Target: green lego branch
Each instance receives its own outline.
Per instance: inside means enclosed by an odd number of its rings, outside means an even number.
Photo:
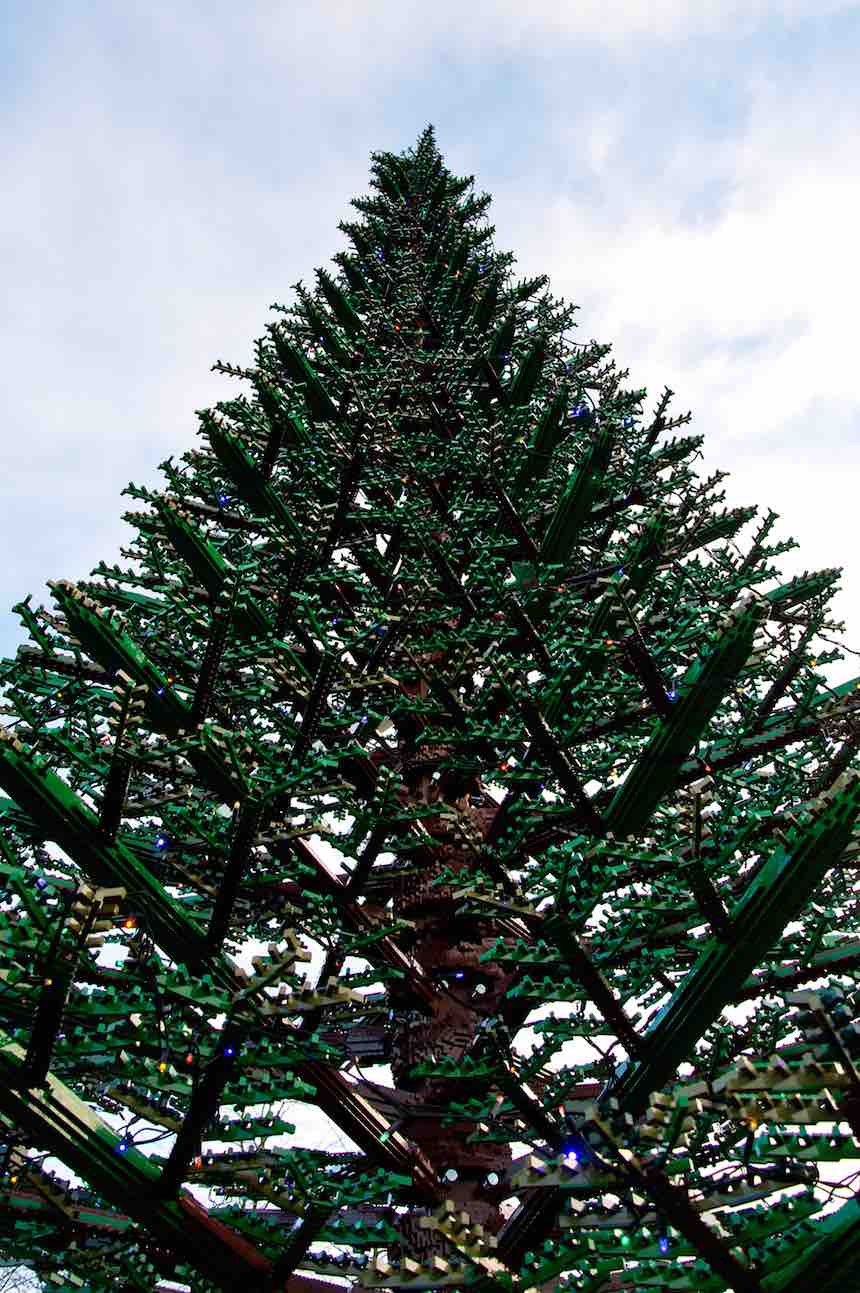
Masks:
[[[788,923],[797,917],[830,867],[834,865],[849,844],[860,809],[860,773],[847,772],[813,805],[808,824],[798,827],[788,845],[777,847],[731,912],[732,938],[728,943],[713,939],[644,1035],[645,1058],[626,1065],[603,1094],[617,1098],[622,1109],[636,1117],[645,1111],[651,1091],[661,1089],[709,1026],[716,1021],[724,1007],[736,998],[747,978]]]
[[[21,1085],[25,1051],[0,1033],[0,1109],[4,1115],[91,1184],[98,1191],[180,1255],[187,1257],[204,1273],[226,1289],[236,1288],[237,1284],[265,1276],[271,1265],[252,1245],[209,1216],[191,1196],[183,1193],[176,1200],[161,1200],[158,1196],[159,1169],[144,1155],[128,1145],[64,1084],[49,1073],[41,1088],[25,1089]]]

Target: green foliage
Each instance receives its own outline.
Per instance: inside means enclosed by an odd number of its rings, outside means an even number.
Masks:
[[[370,196],[352,202],[361,220],[340,225],[351,243],[257,342],[253,370],[215,365],[252,391],[201,413],[200,446],[163,467],[164,489],[127,488],[142,505],[121,565],[100,564],[86,583],[51,583],[54,609],[16,604],[31,641],[0,666],[7,722],[0,741],[0,1110],[4,1123],[2,1249],[53,1287],[152,1289],[167,1274],[201,1289],[279,1286],[315,1272],[378,1288],[770,1290],[852,1288],[859,1241],[856,1208],[822,1179],[858,1156],[857,822],[860,683],[831,683],[823,668],[841,659],[828,610],[839,570],[782,574],[772,512],[744,539],[756,508],[724,508],[720,474],[696,475],[702,437],[673,435],[691,416],[670,417],[668,388],[649,419],[604,345],[569,342],[574,309],[550,297],[546,276],[517,281],[484,218],[490,199],[445,168],[429,127],[411,152],[373,154]],[[286,1104],[323,1112],[346,1142],[336,1150],[301,1144],[307,1117]],[[86,1182],[74,1187],[50,1172],[48,1154]]]

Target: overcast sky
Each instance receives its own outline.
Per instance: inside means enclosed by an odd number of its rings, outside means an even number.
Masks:
[[[120,514],[139,505],[119,494],[129,481],[160,485],[157,463],[195,443],[195,410],[238,392],[239,384],[209,371],[217,358],[245,365],[277,302],[346,244],[335,224],[355,216],[348,199],[366,192],[370,151],[411,147],[430,121],[448,165],[492,194],[497,247],[517,254],[519,275],[549,273],[553,294],[580,305],[578,339],[608,341],[630,387],[648,387],[650,409],[666,384],[706,439],[705,468],[730,470],[727,503],[771,506],[801,544],[791,568],[846,567],[836,606],[850,644],[860,650],[860,545],[856,541],[860,439],[857,396],[860,61],[859,6],[830,0],[576,0],[315,0],[311,3],[65,3],[6,5],[0,36],[0,140],[5,197],[1,205],[3,421],[0,425],[0,654],[9,655],[24,637],[9,607],[27,593],[51,606],[47,579],[85,577],[100,559],[114,561],[132,533]],[[860,674],[860,661],[849,656],[837,676]],[[343,1147],[334,1130],[321,1142]]]
[[[649,409],[667,383],[706,440],[706,467],[729,469],[728,502],[778,510],[781,532],[798,538],[797,568],[846,567],[836,607],[852,645],[860,648],[860,546],[855,542],[860,425],[857,390],[858,215],[859,6],[831,0],[622,0],[473,0],[244,3],[91,3],[7,7],[0,98],[5,199],[0,208],[4,282],[0,652],[8,655],[23,636],[9,607],[27,592],[50,606],[47,578],[84,578],[100,559],[114,560],[132,532],[119,516],[135,504],[119,495],[128,482],[160,484],[157,463],[195,443],[195,410],[239,392],[239,383],[209,371],[215,359],[247,364],[277,302],[346,244],[335,224],[356,214],[347,201],[367,190],[370,150],[410,148],[430,121],[447,164],[492,194],[497,247],[516,252],[519,274],[549,273],[553,293],[580,306],[578,340],[609,342],[630,386],[647,386]]]

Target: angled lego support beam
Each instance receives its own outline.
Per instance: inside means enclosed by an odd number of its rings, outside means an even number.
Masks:
[[[272,1286],[277,1287],[288,1278],[292,1281],[296,1267],[305,1255],[310,1246],[324,1228],[332,1210],[329,1206],[310,1203],[288,1237],[283,1250],[274,1263],[272,1274]],[[293,1286],[291,1282],[286,1285],[288,1290]]]
[[[637,1116],[645,1110],[650,1092],[661,1088],[701,1036],[744,985],[745,980],[789,922],[800,912],[825,874],[849,844],[860,807],[860,774],[852,772],[843,774],[831,789],[816,802],[809,823],[797,829],[787,847],[779,847],[750,883],[744,895],[731,914],[733,937],[729,944],[713,939],[644,1035],[645,1058],[625,1064],[609,1084],[602,1098],[615,1097],[623,1110]]]
[[[244,1033],[234,1026],[224,1028],[216,1053],[209,1062],[195,1085],[188,1110],[178,1131],[169,1156],[161,1174],[158,1187],[163,1196],[169,1197],[179,1189],[193,1157],[200,1152],[201,1137],[208,1124],[217,1116],[223,1090],[236,1069],[236,1057],[244,1040]]]
[[[644,1048],[643,1038],[637,1031],[600,970],[595,966],[575,932],[566,930],[562,921],[552,929],[547,922],[543,927],[548,937],[554,937],[575,978],[582,984],[610,1029],[615,1031],[627,1051],[634,1056],[640,1056]]]
[[[577,806],[583,821],[591,833],[597,836],[605,835],[605,825],[591,803],[565,752],[561,749],[539,710],[529,699],[519,699],[519,705],[525,725],[535,745],[573,804]]]
[[[65,614],[71,628],[88,653],[110,673],[121,671],[145,688],[145,705],[146,713],[155,730],[174,738],[193,727],[192,708],[175,691],[168,679],[128,635],[112,623],[110,617],[94,600],[68,581],[57,581],[50,584],[56,601]],[[200,740],[189,747],[188,758],[205,783],[228,803],[241,798],[245,788],[235,771],[227,765],[204,728],[200,733]]]
[[[593,502],[601,486],[611,455],[613,440],[610,430],[606,428],[598,430],[577,471],[571,475],[569,482],[546,528],[540,551],[541,561],[545,563],[560,563],[569,557],[579,531],[587,518]]]
[[[204,419],[204,428],[213,451],[228,477],[233,481],[240,498],[257,513],[269,516],[294,544],[303,541],[302,532],[280,493],[275,490],[255,463],[239,437],[227,427],[222,417],[210,411]]]
[[[821,1237],[808,1244],[802,1256],[785,1265],[764,1280],[763,1285],[768,1293],[846,1293],[857,1286],[857,1274],[860,1269],[860,1203],[854,1198],[817,1222]]]
[[[764,1287],[755,1273],[744,1265],[704,1221],[682,1188],[672,1184],[664,1174],[655,1168],[642,1167],[628,1152],[626,1156],[629,1176],[642,1191],[650,1198],[661,1215],[679,1231],[716,1274],[726,1281],[727,1287],[737,1293],[764,1293]]]
[[[207,943],[213,951],[219,948],[227,932],[231,915],[237,899],[259,826],[262,812],[262,803],[252,796],[247,796],[242,805],[226,864],[219,885],[207,933]]]
[[[392,1132],[390,1125],[339,1071],[316,1061],[309,1061],[299,1066],[302,1079],[316,1087],[316,1103],[369,1157],[392,1170],[412,1177],[414,1189],[423,1199],[437,1201],[442,1190],[429,1161],[398,1132]]]
[[[265,1279],[272,1266],[249,1242],[214,1219],[188,1194],[166,1202],[158,1199],[159,1169],[144,1155],[128,1145],[62,1082],[49,1073],[42,1088],[18,1089],[25,1055],[21,1047],[0,1035],[0,1112],[27,1131],[34,1143],[46,1148],[129,1216],[145,1227],[181,1259],[191,1261],[201,1272],[227,1290]]]
[[[303,861],[313,866],[320,892],[330,895],[338,905],[342,917],[349,927],[357,931],[371,933],[374,927],[375,921],[357,902],[349,885],[330,872],[323,861],[308,842],[298,837],[286,845],[274,845],[275,854],[286,859],[293,850]],[[413,958],[391,938],[385,937],[377,942],[375,946],[384,962],[402,972],[406,983],[418,1001],[429,1006],[438,999],[438,989]]]
[[[604,815],[606,828],[622,840],[644,826],[662,798],[675,784],[683,761],[694,747],[753,648],[755,631],[764,614],[762,599],[749,598],[739,600],[726,619],[722,635],[707,653],[690,668],[680,687],[680,695],[670,716],[659,720],[652,735]]]
[[[119,841],[110,842],[101,831],[99,819],[67,785],[64,781],[27,750],[5,729],[0,729],[0,785],[39,824],[46,838],[52,839],[70,855],[84,872],[101,885],[123,887],[143,909],[154,937],[169,955],[180,962],[198,964],[205,956],[205,942],[198,927],[180,908],[150,871]]]

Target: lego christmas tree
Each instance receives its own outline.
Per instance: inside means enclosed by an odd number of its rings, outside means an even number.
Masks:
[[[200,413],[199,447],[163,464],[164,488],[128,487],[134,536],[117,565],[100,564],[89,580],[51,582],[52,607],[17,606],[31,639],[3,664],[0,1057],[2,1250],[54,1288],[151,1290],[166,1276],[198,1290],[366,1288],[531,1293],[537,1290],[844,1290],[860,1286],[860,1209],[851,1189],[860,1123],[857,895],[860,679],[833,684],[825,671],[842,658],[829,609],[839,570],[781,576],[775,513],[724,507],[723,474],[696,474],[701,437],[675,433],[691,416],[670,416],[668,388],[649,415],[602,344],[572,341],[574,309],[551,296],[545,276],[518,281],[485,216],[491,199],[446,168],[429,127],[410,151],[373,154],[371,195],[352,201],[360,219],[340,225],[352,247],[276,313],[248,368],[217,363],[245,392]],[[343,1153],[303,1144],[300,1108],[321,1111],[349,1140]]]

